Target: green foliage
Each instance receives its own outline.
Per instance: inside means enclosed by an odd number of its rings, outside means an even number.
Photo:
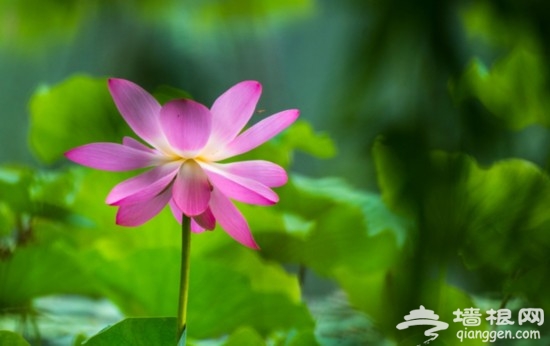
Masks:
[[[0,31],[0,45],[9,48],[18,48],[23,50],[27,50],[42,48],[48,41],[44,38],[48,38],[53,41],[62,40],[69,40],[74,37],[77,28],[89,7],[87,3],[73,0],[61,2],[49,0],[44,1],[30,0],[22,1],[2,1],[0,4],[0,21],[6,24],[5,29]]]
[[[500,16],[498,7],[489,1],[478,1],[465,5],[460,12],[460,17],[469,40],[479,40],[491,46],[508,48],[517,46],[518,44],[531,47],[539,45],[533,34],[534,27],[528,21],[524,21],[520,18],[514,18],[514,16]]]
[[[49,48],[73,42],[85,25],[108,7],[111,12],[126,11],[149,21],[163,20],[161,14],[165,13],[166,9],[174,6],[174,0],[140,0],[134,1],[130,4],[124,1],[111,1],[107,3],[100,1],[90,1],[66,0],[62,1],[50,0],[23,0],[19,1],[1,1],[0,6],[0,22],[6,23],[0,30],[0,48],[13,49],[18,52],[34,54],[41,53]]]
[[[6,170],[2,176],[7,188],[5,198],[10,210],[18,206],[27,207],[33,198],[43,203],[43,199],[52,204],[66,209],[66,215],[48,214],[52,218],[35,224],[40,235],[32,246],[18,246],[7,264],[23,272],[34,266],[42,250],[49,251],[49,257],[34,274],[27,277],[28,283],[44,289],[22,290],[18,296],[7,295],[5,301],[29,306],[33,298],[52,293],[75,293],[107,296],[127,316],[175,316],[176,309],[179,268],[179,226],[167,210],[138,229],[130,230],[114,225],[115,208],[105,205],[104,200],[110,188],[133,174],[101,172],[78,168],[59,175],[30,171]],[[294,331],[282,339],[286,344],[299,343],[302,339],[313,345],[314,322],[306,306],[301,300],[301,292],[297,277],[286,272],[280,263],[262,257],[260,253],[243,248],[219,229],[193,237],[190,296],[188,315],[190,339],[216,338],[231,335],[227,342],[237,342],[243,338],[263,340],[283,331]],[[31,101],[31,126],[30,141],[37,156],[45,162],[57,162],[64,151],[74,146],[97,141],[117,141],[130,131],[116,111],[103,79],[75,76],[48,90],[38,92]],[[335,147],[327,135],[317,135],[307,123],[298,123],[295,129],[286,132],[276,140],[248,154],[250,158],[268,158],[288,167],[294,150],[301,150],[322,157],[334,155]],[[288,229],[292,237],[303,241],[307,230],[302,230],[303,216],[262,208],[254,208],[244,212],[252,225],[263,222],[256,216],[258,211],[272,213],[274,218],[284,220],[279,231]],[[87,342],[118,343],[104,339],[134,328],[135,324],[125,324],[99,334]],[[50,286],[38,284],[31,280],[45,280],[54,263],[65,263],[60,275],[71,279],[50,281]],[[154,92],[160,101],[176,97],[189,97],[178,89],[163,87]],[[39,220],[39,213],[34,209],[24,209],[31,220]],[[11,195],[27,199],[17,202],[10,202]],[[147,325],[159,320],[138,320]],[[52,127],[51,119],[55,117],[59,121]],[[67,219],[74,222],[59,222]]]
[[[107,87],[107,78],[95,78],[83,75],[75,75],[60,83],[50,87],[44,86],[38,89],[31,99],[30,104],[31,119],[29,141],[34,154],[37,158],[46,163],[53,163],[61,159],[66,151],[77,146],[93,142],[121,142],[124,136],[135,136],[118,112]],[[190,94],[179,89],[163,85],[152,93],[161,103],[173,98],[189,98]]]
[[[266,215],[251,214],[249,221],[259,232],[259,237],[268,239],[262,253],[272,256],[283,262],[301,262],[325,274],[331,273],[334,269],[346,266],[358,271],[366,271],[389,262],[399,246],[396,239],[403,239],[407,221],[392,214],[375,194],[368,194],[354,190],[342,180],[334,178],[313,179],[295,175],[291,177],[289,184],[281,190],[280,208],[284,210],[283,214],[277,216],[269,223],[259,221],[265,219]],[[369,252],[369,248],[383,245],[389,251],[377,252],[387,257],[367,262],[363,261],[365,251]],[[326,256],[327,251],[332,256]],[[285,247],[292,248],[286,251]]]
[[[228,26],[237,29],[241,29],[242,34],[248,34],[245,29],[253,27],[259,30],[265,29],[259,23],[283,21],[287,21],[294,18],[306,16],[311,13],[315,5],[314,1],[310,0],[300,0],[296,1],[286,0],[279,1],[271,0],[254,1],[252,0],[245,0],[237,2],[231,2],[217,0],[213,1],[194,4],[187,8],[190,14],[189,19],[189,24],[194,32],[204,35]]]
[[[230,160],[249,160],[270,158],[268,159],[286,168],[290,166],[293,158],[293,152],[297,150],[319,158],[330,158],[334,156],[337,150],[334,142],[330,139],[326,133],[318,133],[314,132],[311,126],[306,122],[298,120],[294,125],[283,132],[278,138],[274,139],[251,151]]]
[[[282,189],[280,206],[285,212],[266,223],[266,216],[255,213],[247,214],[252,227],[259,232],[258,238],[262,247],[262,255],[284,263],[298,263],[314,270],[317,274],[334,280],[344,289],[354,307],[366,312],[390,332],[395,329],[395,316],[389,314],[383,306],[396,297],[388,296],[388,276],[399,262],[402,245],[409,227],[407,221],[389,211],[377,195],[357,191],[341,180],[336,178],[314,179],[298,176],[292,176],[288,185]],[[295,232],[296,222],[288,223],[288,215],[293,215],[292,220],[299,220],[302,231]],[[390,323],[383,320],[389,317],[393,318]]]
[[[92,294],[96,292],[96,283],[89,274],[86,265],[80,261],[73,249],[67,248],[63,244],[47,243],[39,245],[20,246],[7,258],[0,260],[0,277],[2,281],[0,288],[0,308],[8,311],[25,312],[30,308],[30,304],[33,298],[54,294]]]
[[[2,345],[19,346],[30,346],[30,344],[26,341],[19,335],[10,331],[0,330],[0,344]]]
[[[30,104],[31,118],[30,145],[35,155],[41,160],[47,163],[52,163],[61,158],[64,152],[77,146],[92,142],[113,141],[121,141],[123,136],[131,134],[128,127],[122,120],[118,113],[107,88],[107,82],[105,78],[94,78],[76,75],[53,87],[42,87],[32,98]]]
[[[495,299],[505,304],[511,296],[525,298],[529,303],[548,309],[548,300],[535,293],[536,289],[548,284],[549,268],[543,266],[547,263],[550,246],[550,236],[547,231],[550,220],[545,206],[550,202],[550,181],[547,174],[531,163],[524,160],[514,159],[501,161],[489,167],[482,167],[468,155],[434,152],[421,159],[421,164],[416,166],[396,148],[379,142],[374,151],[384,200],[391,208],[415,221],[417,230],[410,237],[411,255],[403,257],[408,267],[417,269],[408,275],[401,273],[400,283],[402,287],[421,286],[417,289],[409,289],[410,293],[401,292],[397,296],[416,302],[429,301],[426,292],[437,292],[440,296],[446,291],[444,282],[455,282],[454,275],[469,274],[449,288],[458,292],[453,295],[461,298],[461,303],[452,306],[468,306],[467,294],[456,290],[466,289],[470,295]],[[426,284],[435,280],[438,284],[431,288]],[[539,278],[533,281],[533,273]]]
[[[20,218],[30,215],[44,219],[69,222],[76,221],[76,216],[69,211],[69,207],[72,203],[74,199],[74,190],[79,181],[79,176],[77,171],[54,172],[55,171],[36,171],[26,167],[6,166],[0,167],[0,205],[4,205],[8,209],[11,217],[14,221],[20,223],[24,221]]]
[[[472,61],[456,85],[451,84],[451,88],[458,102],[471,97],[478,99],[492,114],[500,119],[510,128],[514,130],[519,130],[534,124],[539,124],[547,127],[550,126],[550,118],[546,109],[550,108],[548,82],[546,76],[546,66],[543,62],[543,57],[536,50],[519,47],[515,49],[503,59],[498,61],[489,70],[479,58]]]
[[[429,156],[425,173],[432,179],[419,190],[411,190],[420,183],[415,175],[398,173],[395,156],[390,149],[380,144],[377,149],[377,161],[380,172],[380,180],[385,200],[394,208],[409,212],[429,235],[438,236],[441,243],[434,244],[434,249],[444,245],[440,229],[445,228],[445,240],[454,240],[446,245],[442,252],[452,249],[451,253],[459,250],[469,267],[490,266],[494,273],[510,273],[522,267],[529,267],[545,259],[550,243],[546,228],[550,223],[550,217],[545,211],[545,207],[550,201],[550,181],[547,175],[530,162],[517,159],[512,159],[499,162],[488,168],[482,168],[471,158],[465,155],[436,152]],[[434,211],[426,214],[424,210]]]
[[[258,346],[262,346],[266,345],[264,339],[254,330],[250,328],[244,327],[237,330],[232,334],[230,336],[222,345],[225,346],[236,346],[243,345]]]
[[[0,274],[2,285],[0,285],[0,310],[28,313],[33,298],[51,294],[72,293],[89,294],[94,292],[95,285],[69,243],[61,237],[64,229],[79,225],[83,220],[69,208],[74,200],[74,193],[79,177],[74,171],[58,172],[43,172],[21,167],[0,167],[0,224],[2,228],[0,235]]]
[[[230,252],[232,257],[224,256],[218,250],[214,255],[220,258],[215,260],[209,255],[193,257],[190,278],[190,299],[188,313],[189,337],[197,338],[216,337],[230,332],[241,325],[249,325],[264,334],[272,330],[295,328],[311,328],[313,323],[305,306],[299,303],[299,299],[294,292],[299,292],[297,281],[285,274],[279,266],[262,263],[253,252],[243,252],[239,260],[238,249],[232,247]],[[179,250],[169,248],[139,249],[130,255],[97,265],[95,275],[105,286],[104,294],[114,302],[126,313],[133,316],[174,316],[177,312],[179,269]],[[232,265],[234,261],[243,263]]]
[[[171,100],[184,98],[188,99],[192,99],[191,95],[185,91],[172,87],[168,85],[161,85],[154,91],[153,96],[158,100],[161,105]]]
[[[322,107],[337,103],[339,130],[350,137],[345,156],[352,143],[365,155],[377,133],[387,134],[374,147],[375,169],[380,193],[361,192],[341,177],[314,179],[290,173],[290,183],[277,190],[282,202],[271,208],[239,205],[262,249],[257,253],[238,245],[220,229],[192,236],[190,304],[188,314],[190,343],[210,342],[225,345],[302,345],[359,343],[378,344],[418,344],[426,340],[414,327],[400,332],[395,327],[410,310],[424,304],[450,323],[454,309],[483,305],[550,308],[550,299],[542,293],[550,283],[547,205],[550,195],[547,172],[525,159],[500,159],[513,155],[507,151],[490,152],[483,162],[493,162],[486,167],[466,153],[477,146],[467,144],[470,118],[483,123],[467,106],[474,105],[496,117],[476,135],[484,137],[495,122],[515,131],[536,125],[548,126],[548,69],[544,66],[546,47],[533,38],[533,26],[516,19],[513,31],[497,12],[511,10],[504,2],[499,9],[484,1],[460,7],[467,42],[480,40],[494,49],[488,54],[466,54],[442,64],[436,56],[452,56],[457,45],[445,35],[448,30],[441,14],[452,9],[445,3],[436,11],[426,11],[390,1],[389,5],[351,1],[360,10],[367,4],[383,10],[368,21],[382,32],[378,39],[357,50],[357,61],[350,63],[354,77],[331,85]],[[103,204],[109,189],[134,173],[106,173],[84,169],[45,171],[8,166],[0,168],[0,309],[30,312],[35,298],[51,294],[76,293],[108,298],[125,315],[134,317],[102,331],[84,344],[102,345],[174,343],[174,319],[176,309],[179,266],[179,227],[167,209],[139,229],[124,229],[114,224],[116,208]],[[116,110],[106,87],[106,79],[76,75],[54,86],[40,88],[31,99],[29,144],[36,157],[45,164],[60,163],[66,150],[82,144],[101,141],[118,142],[131,132]],[[177,31],[187,26],[192,36],[207,40],[212,33],[232,30],[252,36],[259,32],[249,28],[272,27],[263,24],[312,13],[312,1],[269,1],[213,2],[186,6],[187,21],[183,21],[173,1],[114,2],[120,12],[161,14]],[[327,133],[316,133],[308,122],[299,121],[280,136],[238,159],[266,159],[291,168],[295,150],[320,158],[335,157],[337,148]],[[297,275],[286,270],[298,266],[307,279],[314,274],[332,282],[345,297],[346,309],[338,309],[329,323],[324,322],[333,310],[318,316],[308,310],[315,303],[303,300],[304,290]],[[69,5],[54,16],[29,21],[70,37],[78,30],[77,18],[83,18],[80,6]],[[161,103],[176,97],[189,97],[188,93],[164,85],[153,93]],[[456,345],[456,332],[462,326],[453,322],[437,342]],[[0,11],[8,19],[26,14],[14,5],[3,4]],[[468,115],[455,113],[445,91],[448,74],[457,77],[447,84],[457,107]],[[31,40],[38,28],[21,21],[21,32]],[[444,48],[435,54],[421,50],[423,46]],[[400,22],[398,27],[384,28],[384,23]],[[446,73],[432,79],[431,69]],[[362,167],[355,159],[345,167]],[[419,53],[403,59],[405,50]],[[375,121],[371,115],[381,113],[386,117]],[[375,103],[362,115],[365,103]],[[384,74],[385,67],[393,65],[392,73]],[[362,88],[377,90],[366,96]],[[379,51],[392,55],[387,62]],[[448,148],[456,154],[431,149]],[[370,172],[356,172],[362,178]],[[369,125],[368,131],[356,124]]]
[[[336,153],[336,149],[334,144],[330,137],[326,133],[316,134],[310,124],[304,121],[298,121],[284,133],[284,137],[285,149],[288,151],[292,149],[297,149],[302,151],[315,157],[325,159],[333,157]]]
[[[550,119],[547,111],[550,92],[548,87],[549,71],[545,63],[546,57],[543,43],[537,40],[534,34],[537,29],[531,23],[512,13],[502,16],[501,9],[487,1],[478,1],[463,7],[461,17],[468,40],[473,44],[482,43],[495,49],[496,54],[487,57],[482,54],[474,56],[459,78],[450,82],[451,95],[460,103],[472,99],[478,100],[490,113],[501,121],[509,128],[517,131],[534,124],[550,127]]]
[[[231,267],[221,261],[211,262],[204,260],[198,261],[198,269],[191,274],[190,296],[197,297],[189,302],[189,322],[190,328],[189,333],[198,337],[205,337],[229,332],[243,325],[251,326],[261,334],[265,335],[274,330],[311,329],[314,324],[305,304],[290,300],[288,291],[297,289],[297,284],[283,287],[275,278],[281,275],[270,276],[257,270],[262,268],[256,267],[255,271],[249,270],[248,278],[233,271]],[[265,283],[279,286],[277,290],[267,287]],[[258,280],[254,280],[253,275],[263,276]],[[205,311],[212,311],[208,314],[204,314]],[[281,292],[284,288],[288,292]],[[217,273],[213,277],[212,273]],[[196,328],[196,333],[192,330]]]

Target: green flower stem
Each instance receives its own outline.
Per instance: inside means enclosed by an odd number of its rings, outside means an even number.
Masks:
[[[190,258],[190,234],[191,236],[190,227],[190,219],[183,214],[182,221],[182,233],[181,264],[180,281],[179,300],[178,317],[177,321],[178,325],[178,346],[184,346],[187,332],[187,306],[188,300],[189,280]]]

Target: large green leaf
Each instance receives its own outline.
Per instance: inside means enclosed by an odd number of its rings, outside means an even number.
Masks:
[[[169,318],[128,318],[118,323],[103,330],[82,344],[88,346],[140,346],[163,345],[176,345],[177,341],[176,330],[176,318],[167,317]]]
[[[294,148],[302,151],[315,157],[324,159],[333,157],[336,153],[336,148],[334,143],[327,133],[315,133],[311,125],[304,121],[298,121],[289,128],[283,136],[283,143],[287,150],[294,149]]]
[[[196,337],[205,337],[225,333],[243,325],[249,325],[263,335],[276,330],[303,329],[311,329],[314,323],[304,303],[295,303],[284,294],[254,287],[250,279],[231,271],[231,267],[219,262],[210,263],[205,261],[195,270],[195,274],[191,273],[193,279],[190,289],[190,301],[189,324],[191,328],[196,328]],[[190,328],[190,336],[194,333]],[[205,315],[204,311],[211,311]],[[271,282],[276,286],[276,281]]]
[[[261,244],[265,244],[262,254],[268,257],[272,257],[284,262],[296,262],[304,264],[325,275],[332,275],[334,268],[345,267],[361,272],[368,271],[374,268],[388,268],[394,260],[399,247],[403,242],[408,225],[405,220],[391,213],[382,202],[379,195],[355,190],[343,181],[335,178],[314,179],[293,175],[287,187],[281,190],[281,205],[267,211],[243,208],[252,226],[256,230]],[[386,251],[375,250],[383,247]]]

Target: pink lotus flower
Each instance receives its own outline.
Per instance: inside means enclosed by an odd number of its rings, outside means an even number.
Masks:
[[[155,216],[168,204],[177,220],[181,223],[183,214],[191,219],[191,230],[197,233],[215,228],[216,222],[234,239],[246,246],[257,249],[257,245],[253,238],[246,220],[231,200],[257,205],[271,205],[278,202],[278,195],[270,188],[284,185],[288,178],[283,168],[271,162],[259,160],[224,163],[217,162],[246,152],[262,144],[282,131],[297,119],[299,111],[295,109],[280,112],[263,120],[241,133],[243,129],[253,114],[261,92],[261,84],[255,81],[244,81],[229,89],[216,100],[210,110],[201,104],[187,99],[173,100],[161,106],[150,94],[134,83],[121,79],[110,79],[108,83],[110,92],[119,111],[132,129],[148,146],[130,137],[125,137],[122,144],[112,143],[93,143],[74,148],[65,154],[68,159],[85,166],[108,171],[125,171],[148,167],[152,168],[115,186],[106,197],[107,204],[119,207],[115,223],[125,226],[139,226]]]

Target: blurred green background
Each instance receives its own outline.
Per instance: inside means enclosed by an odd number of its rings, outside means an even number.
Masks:
[[[118,141],[130,131],[116,111],[106,87],[106,77],[127,78],[141,85],[163,101],[186,94],[209,106],[221,92],[243,79],[261,81],[264,91],[253,122],[283,109],[300,108],[300,121],[282,135],[246,156],[274,161],[290,170],[290,184],[278,190],[282,201],[271,209],[240,205],[263,251],[255,252],[243,248],[219,230],[193,237],[189,325],[191,345],[416,345],[426,340],[423,328],[395,329],[407,313],[423,304],[451,325],[432,344],[451,345],[482,345],[484,340],[458,340],[455,334],[465,326],[453,321],[455,309],[511,309],[515,322],[521,308],[540,308],[550,312],[550,184],[548,173],[550,156],[550,4],[544,1],[481,1],[270,0],[200,1],[150,0],[118,1],[1,0],[0,9],[0,330],[0,345],[77,345],[103,328],[126,317],[170,317],[176,314],[179,255],[178,225],[166,211],[139,229],[125,229],[114,225],[115,209],[103,203],[110,188],[132,174],[104,173],[72,165],[61,155],[68,149],[87,142]],[[158,343],[171,319],[128,320],[118,329],[151,345]],[[477,330],[539,330],[543,340],[499,340],[498,345],[548,345],[548,325],[491,326],[484,318]],[[85,345],[121,345],[117,330],[90,339]]]

